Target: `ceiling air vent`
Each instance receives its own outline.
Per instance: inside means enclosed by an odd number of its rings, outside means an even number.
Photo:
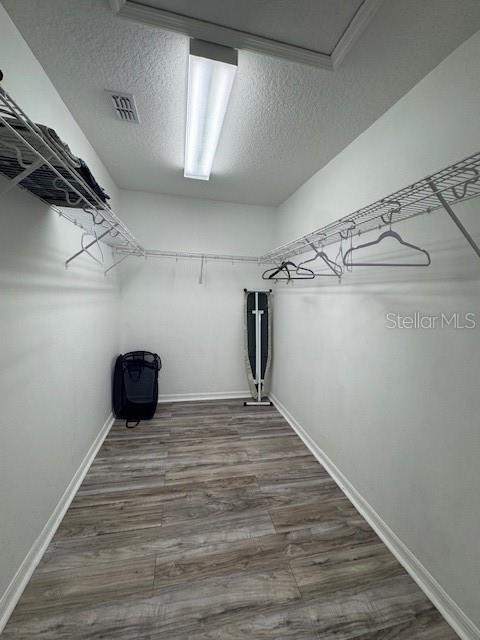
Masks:
[[[115,115],[121,120],[127,122],[139,123],[139,118],[134,96],[132,94],[110,91],[106,91],[110,95]]]

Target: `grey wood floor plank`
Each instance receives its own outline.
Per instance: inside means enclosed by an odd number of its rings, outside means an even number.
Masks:
[[[124,425],[121,430],[119,427],[116,431],[110,431],[103,445],[108,452],[108,447],[115,448],[121,448],[128,451],[135,450],[135,448],[147,448],[145,447],[158,448],[161,452],[165,446],[168,446],[171,441],[170,433],[166,429],[164,430],[157,426],[156,428],[150,427],[150,431],[141,431],[137,434],[126,433]]]
[[[146,476],[131,478],[125,478],[121,481],[112,482],[108,476],[102,483],[98,477],[95,482],[84,481],[79,489],[76,497],[83,496],[94,496],[102,495],[107,499],[109,495],[127,491],[150,491],[155,490],[165,485],[165,474],[157,474],[152,477]]]
[[[216,465],[201,464],[181,466],[177,469],[174,467],[166,471],[165,479],[167,484],[189,480],[202,481],[225,477],[232,475],[255,475],[259,481],[264,480],[301,478],[325,475],[325,471],[318,464],[312,455],[308,454],[301,457],[294,457],[287,466],[282,460],[272,460],[224,465],[220,464]]]
[[[224,543],[208,544],[197,548],[193,547],[178,554],[174,560],[170,554],[156,555],[155,584],[166,586],[180,582],[185,582],[207,576],[228,573],[235,568],[249,569],[263,567],[271,568],[286,567],[289,561],[300,558],[316,557],[321,553],[326,553],[343,548],[351,549],[357,545],[379,544],[379,539],[369,527],[355,529],[342,524],[342,531],[337,527],[321,534],[314,534],[308,529],[280,534],[266,535]]]
[[[258,488],[256,477],[252,476],[229,477],[202,483],[192,483],[188,482],[166,485],[163,481],[159,484],[154,483],[148,486],[139,488],[133,484],[124,486],[117,489],[113,487],[106,491],[94,487],[88,489],[80,488],[70,508],[107,504],[118,501],[122,502],[131,501],[138,502],[161,501],[165,503],[173,501],[183,501],[183,504],[203,504],[210,499],[215,499],[229,491],[242,489],[246,491],[253,488]]]
[[[205,619],[202,625],[191,626],[187,621],[168,634],[169,640],[185,640],[190,637],[208,640],[255,638],[274,640],[314,638],[318,640],[355,640],[359,637],[369,638],[386,630],[419,627],[418,620],[427,618],[435,610],[409,577],[404,575],[378,583],[376,589],[367,589],[359,587],[322,597],[311,594],[296,600],[285,602],[280,606],[274,603],[264,606],[262,602],[250,609],[250,617],[242,611],[229,611],[227,615],[221,614]],[[160,640],[161,634],[154,633],[151,640]],[[372,600],[376,600],[376,605],[372,607]]]
[[[237,640],[456,640],[454,633],[274,407],[244,407],[240,400],[160,404],[154,419],[128,431],[121,420],[114,424],[5,629],[6,640]]]
[[[230,513],[242,513],[256,510],[260,511],[275,510],[284,507],[293,506],[306,508],[309,504],[315,511],[321,496],[324,496],[322,505],[328,501],[338,504],[346,501],[345,496],[335,487],[332,491],[331,480],[327,481],[329,486],[325,486],[319,482],[314,485],[309,485],[306,481],[299,480],[297,484],[297,492],[292,491],[283,493],[277,489],[268,490],[257,486],[227,489],[214,495],[210,492],[197,492],[173,499],[164,505],[164,524],[172,524]],[[209,483],[200,483],[201,486]]]
[[[151,479],[157,477],[163,478],[168,468],[167,461],[164,457],[157,460],[148,458],[143,461],[137,460],[132,462],[119,459],[107,462],[99,461],[95,461],[92,465],[83,483],[83,487],[92,486],[96,484],[105,485],[145,478]]]
[[[191,467],[210,466],[216,465],[221,466],[244,463],[249,461],[246,451],[234,449],[230,451],[222,450],[218,450],[214,447],[208,450],[191,452],[169,452],[168,459],[166,462],[166,472],[172,471],[178,473],[183,469],[190,469]]]
[[[68,569],[47,572],[40,570],[35,573],[22,596],[21,602],[16,610],[12,621],[30,618],[36,614],[43,615],[63,614],[70,610],[88,607],[93,603],[113,603],[126,596],[139,593],[150,594],[154,583],[155,556],[146,556],[139,559],[117,561],[77,567],[72,580],[72,571]]]
[[[169,428],[172,440],[178,443],[190,440],[196,440],[201,439],[215,443],[216,440],[234,439],[234,440],[238,438],[238,432],[234,427],[218,426],[208,424],[203,425],[198,425],[194,427],[191,425],[181,425]]]
[[[230,542],[223,542],[206,545],[200,548],[192,548],[178,554],[174,561],[170,555],[158,555],[156,559],[155,578],[154,585],[167,587],[174,584],[199,580],[209,576],[236,573],[241,571],[283,569],[288,568],[287,558],[290,543],[287,536],[272,534]]]
[[[23,638],[77,638],[80,630],[84,629],[86,638],[114,638],[126,628],[136,626],[153,629],[161,637],[167,637],[178,628],[210,623],[217,618],[228,618],[229,614],[268,603],[284,603],[301,597],[290,570],[283,569],[264,572],[246,572],[206,578],[199,583],[182,584],[166,589],[153,590],[149,596],[124,598],[115,603],[97,604],[87,609],[83,607],[65,612],[46,610],[36,617],[29,615],[13,619],[8,633],[15,633],[15,622],[22,628]],[[88,635],[88,629],[94,626],[96,630]]]
[[[251,514],[255,511],[265,513],[266,505],[261,493],[255,488],[247,492],[245,489],[231,490],[213,497],[208,497],[198,494],[194,496],[171,501],[165,505],[163,522],[166,526],[188,522],[193,522],[207,518],[215,518],[223,515],[234,514]]]
[[[364,544],[349,548],[344,548],[332,550],[304,558],[298,558],[290,561],[290,565],[298,586],[302,594],[313,590],[318,594],[345,590],[352,586],[379,582],[386,578],[406,573],[405,571],[385,546],[380,541],[370,544]]]
[[[172,440],[168,447],[168,456],[191,455],[197,455],[197,461],[206,453],[226,454],[239,451],[245,453],[245,445],[237,436],[234,440],[230,437],[224,438],[218,436],[213,439],[197,438],[193,438],[187,441],[184,440],[180,442],[176,440]]]
[[[116,532],[135,530],[160,526],[164,521],[164,511],[161,500],[155,501],[151,499],[147,501],[117,501],[113,503],[84,507],[77,507],[69,509],[55,535],[54,541],[69,540],[79,537],[87,537],[103,535]]]
[[[236,427],[240,440],[240,442],[246,439],[250,440],[281,437],[288,437],[293,439],[297,438],[296,434],[291,429],[288,425],[280,423],[280,424],[267,427],[258,428],[258,425],[244,425]]]
[[[430,610],[409,619],[405,622],[400,624],[394,624],[390,627],[386,626],[379,630],[369,632],[356,637],[355,640],[458,640],[458,636],[453,631],[445,622],[439,613],[435,609],[431,608]]]
[[[212,543],[233,541],[275,533],[269,514],[249,513],[223,516],[216,518],[210,518],[168,526],[152,527],[86,538],[73,538],[66,540],[53,540],[44,557],[44,570],[76,568],[87,564],[91,566],[98,562],[108,562],[154,554],[167,555],[174,559],[186,549],[195,548]]]
[[[259,481],[259,489],[263,495],[271,500],[271,508],[275,507],[277,508],[314,503],[318,503],[319,499],[325,502],[337,502],[345,498],[343,493],[331,478],[326,474],[313,477],[275,480],[263,480]]]
[[[158,447],[153,447],[149,445],[132,449],[122,448],[116,447],[112,448],[109,442],[95,458],[96,467],[106,466],[119,462],[131,464],[162,460],[166,460],[168,456],[168,446]]]
[[[343,520],[349,516],[353,517],[356,515],[356,511],[346,497],[343,495],[330,500],[325,500],[320,497],[314,501],[306,504],[299,503],[289,506],[269,509],[269,512],[277,532],[289,531],[309,526],[314,527],[325,522]]]
[[[219,616],[215,619],[208,619],[200,625],[183,625],[169,633],[169,640],[189,640],[193,638],[197,640],[308,640],[319,640],[318,632],[315,624],[312,620],[314,607],[308,606],[301,599],[295,601],[295,606],[291,607],[286,603],[266,607],[258,606],[252,607],[247,616],[244,611],[224,616]],[[153,629],[150,640],[161,640],[162,636],[158,629]]]

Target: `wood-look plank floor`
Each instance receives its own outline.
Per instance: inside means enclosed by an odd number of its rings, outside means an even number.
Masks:
[[[456,640],[455,634],[275,409],[243,406],[241,400],[160,405],[154,420],[127,431],[122,421],[115,422],[54,538],[16,608],[4,632],[5,640],[111,640],[334,640]]]

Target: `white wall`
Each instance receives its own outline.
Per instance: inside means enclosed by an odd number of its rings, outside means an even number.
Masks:
[[[397,226],[406,239],[428,247],[432,251],[433,267],[429,270],[366,270],[346,276],[340,286],[322,283],[314,288],[277,289],[275,301],[273,393],[285,407],[464,612],[476,625],[480,625],[480,464],[480,396],[478,386],[480,351],[480,262],[445,214],[439,212]],[[280,208],[279,242],[295,238],[480,149],[478,110],[480,102],[480,32],[466,42],[333,161],[309,181]],[[385,315],[390,312],[410,314],[416,311],[428,314],[476,312],[477,327],[473,330],[440,329],[432,330],[387,330]],[[458,207],[459,214],[480,241],[480,205],[477,199]]]
[[[111,363],[119,348],[119,332],[117,326],[118,287],[114,276],[105,280],[102,270],[87,258],[79,258],[67,272],[63,265],[65,259],[79,249],[80,233],[73,225],[61,219],[30,194],[15,189],[0,198],[0,407],[0,622],[11,604],[26,565],[21,566],[110,413]],[[115,187],[108,174],[4,10],[0,5],[0,65],[5,77],[2,84],[34,120],[53,126],[76,153],[85,159],[110,194],[115,197]],[[8,181],[1,177],[0,188]]]
[[[199,285],[200,261],[150,258],[146,260],[131,257],[120,266],[122,302],[122,347],[124,351],[143,348],[156,351],[161,355],[164,367],[160,375],[160,393],[165,396],[212,395],[235,392],[248,394],[243,355],[243,288],[265,287],[260,277],[262,268],[254,264],[206,262],[203,284]],[[147,248],[257,256],[271,246],[275,209],[267,207],[259,207],[127,191],[120,191],[120,215]]]

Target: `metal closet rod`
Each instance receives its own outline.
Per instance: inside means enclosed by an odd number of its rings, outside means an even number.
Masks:
[[[149,257],[182,259],[191,259],[233,262],[245,262],[257,264],[263,264],[262,259],[256,256],[250,256],[230,254],[220,254],[196,252],[176,251],[149,249],[145,249],[142,255],[146,258]],[[118,254],[133,254],[129,249],[119,248],[114,251]]]
[[[157,258],[191,259],[200,260],[200,265],[199,284],[203,284],[205,265],[208,261],[220,261],[233,263],[237,262],[261,265],[262,263],[261,259],[255,256],[250,256],[230,254],[219,254],[195,252],[161,250],[151,249],[145,249],[143,254],[146,259],[150,257]],[[135,255],[131,249],[125,248],[116,248],[114,253],[118,257],[108,269],[104,273],[105,276],[113,269],[131,255]]]

